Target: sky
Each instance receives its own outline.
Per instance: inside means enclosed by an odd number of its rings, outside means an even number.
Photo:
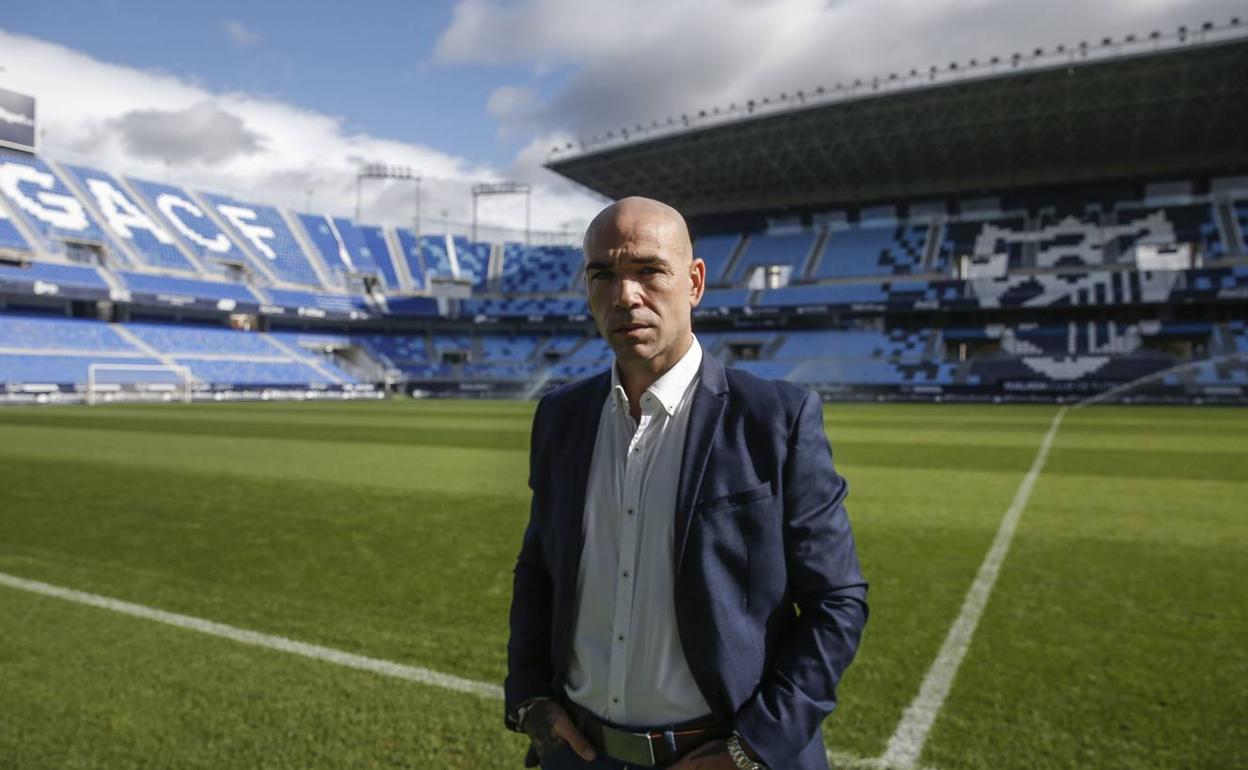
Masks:
[[[364,163],[411,166],[421,173],[424,216],[468,221],[473,183],[512,180],[533,184],[533,227],[545,230],[580,230],[606,201],[542,168],[552,146],[629,125],[853,79],[1088,40],[1248,18],[1248,2],[1223,0],[774,0],[394,0],[202,3],[113,0],[39,2],[0,0],[0,86],[38,97],[43,147],[49,154],[113,170],[318,212],[349,214],[355,209],[355,172]],[[371,183],[365,190],[363,219],[391,223],[411,222],[413,191],[401,183]],[[521,199],[484,199],[481,220],[518,228],[525,217]]]

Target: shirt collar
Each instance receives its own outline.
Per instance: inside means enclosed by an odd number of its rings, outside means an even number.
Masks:
[[[698,374],[702,362],[703,352],[695,335],[690,347],[678,362],[661,375],[646,391],[657,399],[669,416],[673,415],[689,387]],[[628,397],[620,381],[617,365],[611,367],[612,394],[611,403],[614,410],[628,410]]]

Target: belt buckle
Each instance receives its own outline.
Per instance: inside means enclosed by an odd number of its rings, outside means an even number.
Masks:
[[[653,745],[649,734],[643,734],[628,732],[611,728],[604,725],[603,732],[604,752],[610,757],[628,764],[649,767],[655,766],[656,762]]]

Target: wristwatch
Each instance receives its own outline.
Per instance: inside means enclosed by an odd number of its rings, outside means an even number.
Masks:
[[[530,699],[521,704],[515,711],[513,716],[515,725],[520,732],[524,732],[523,723],[528,712],[536,705],[540,702],[550,700],[549,698],[539,696]]]
[[[769,770],[762,764],[755,761],[747,755],[741,744],[740,737],[735,731],[727,742],[727,749],[731,758],[738,770]]]

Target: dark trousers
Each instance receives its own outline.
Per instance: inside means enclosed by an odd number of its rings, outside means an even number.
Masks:
[[[629,766],[622,762],[607,757],[600,752],[594,762],[587,762],[582,759],[565,744],[549,755],[541,759],[541,770],[634,770],[636,766]],[[662,770],[660,767],[654,770]]]

